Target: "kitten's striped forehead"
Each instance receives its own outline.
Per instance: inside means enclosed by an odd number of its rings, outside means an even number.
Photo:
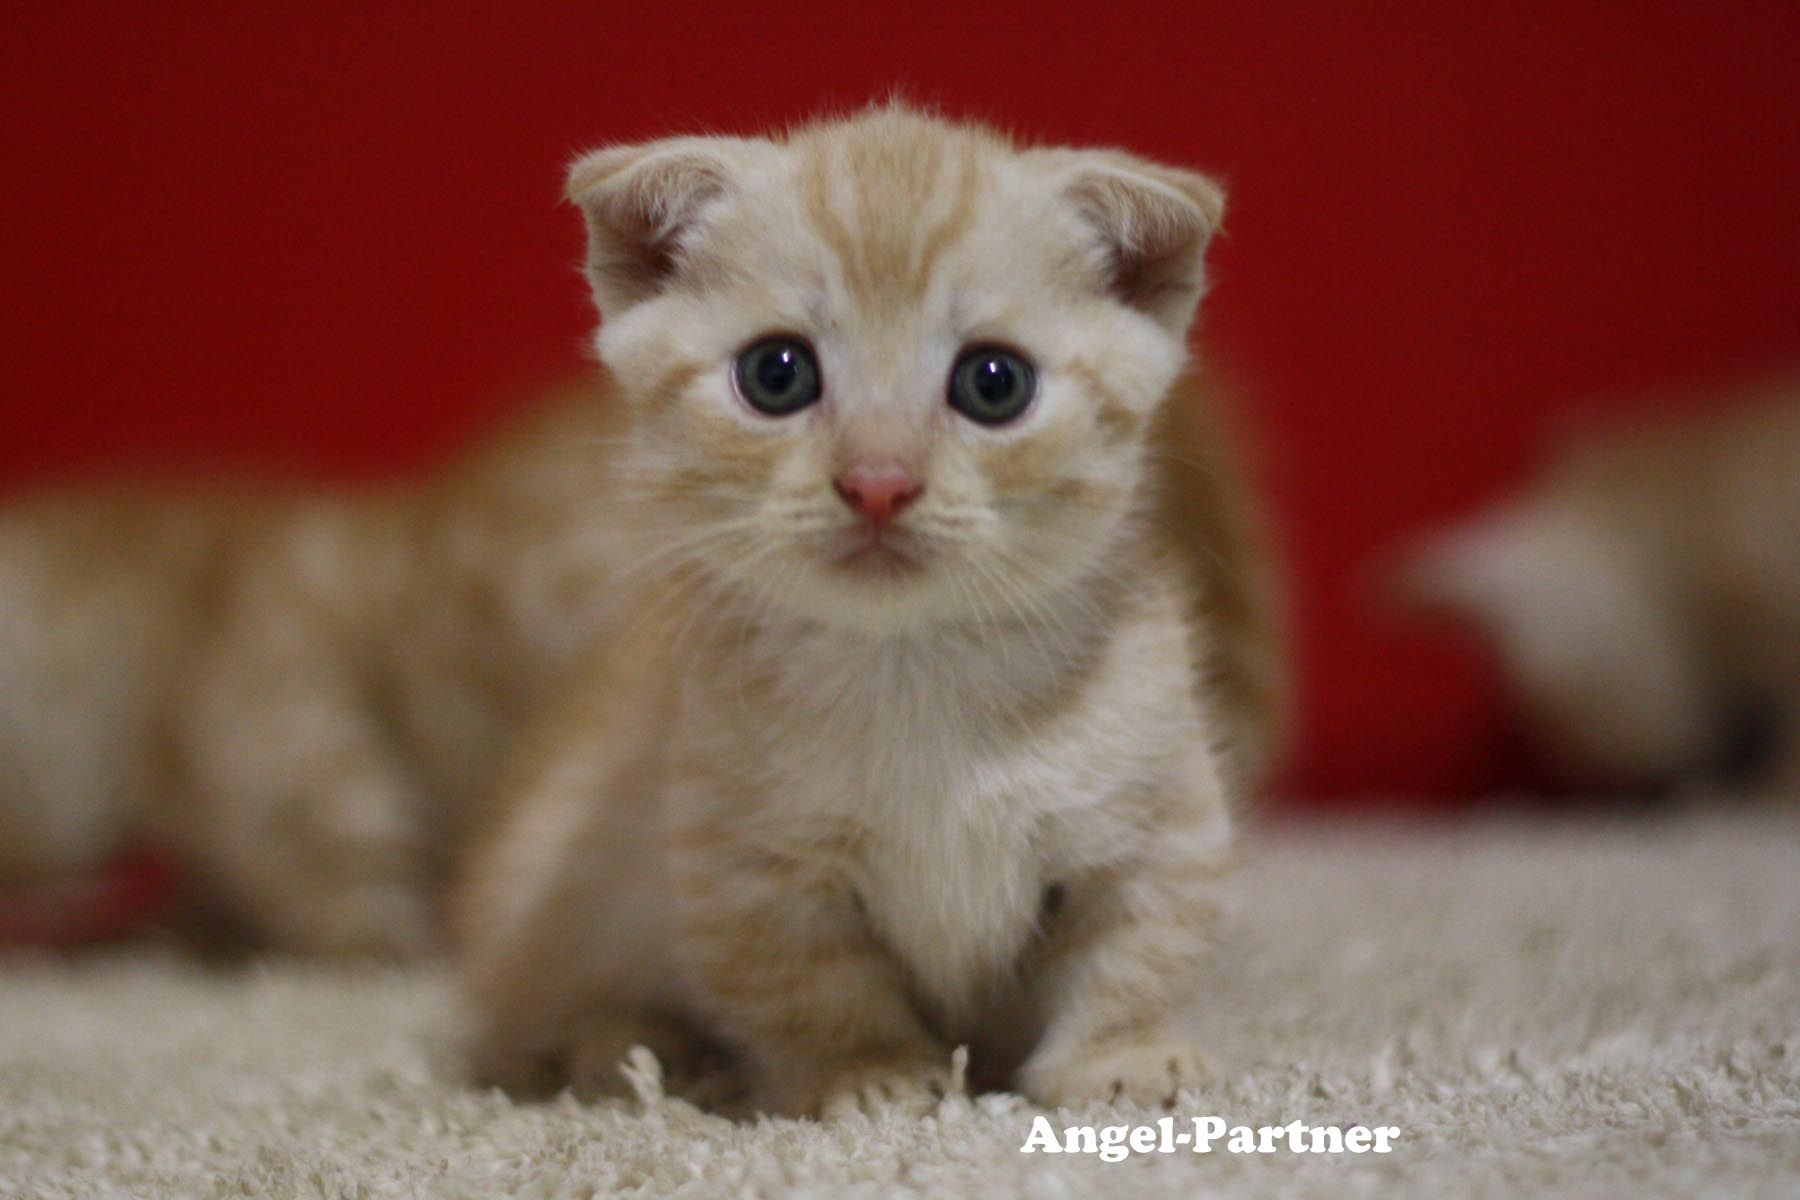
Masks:
[[[803,129],[791,139],[803,217],[837,261],[845,286],[861,299],[886,305],[916,303],[930,286],[939,266],[967,234],[975,222],[985,169],[1012,148],[985,131],[947,124],[910,112],[889,109],[851,121]]]

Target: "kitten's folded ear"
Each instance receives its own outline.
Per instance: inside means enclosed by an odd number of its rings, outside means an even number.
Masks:
[[[1226,203],[1222,188],[1199,173],[1158,165],[1116,151],[1054,152],[1062,179],[1061,192],[1098,235],[1110,286],[1120,300],[1154,317],[1179,336],[1184,334],[1205,287],[1204,254],[1210,240],[1221,224]]]
[[[583,211],[590,236],[586,270],[600,312],[608,315],[655,294],[681,266],[681,255],[700,226],[708,208],[730,193],[753,143],[743,139],[686,137],[639,144],[601,148],[581,156],[569,167],[565,197]]]

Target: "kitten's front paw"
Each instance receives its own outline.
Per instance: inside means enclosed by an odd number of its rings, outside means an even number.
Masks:
[[[1092,1102],[1130,1102],[1146,1107],[1172,1108],[1182,1090],[1198,1086],[1207,1074],[1200,1050],[1188,1043],[1168,1038],[1099,1045],[1079,1054],[1028,1061],[1019,1074],[1020,1089],[1033,1100],[1050,1108]]]
[[[808,1087],[787,1089],[777,1106],[792,1115],[816,1115],[832,1121],[858,1115],[870,1117],[891,1113],[908,1119],[932,1114],[952,1088],[947,1054],[944,1061],[928,1060],[861,1065],[838,1072]]]

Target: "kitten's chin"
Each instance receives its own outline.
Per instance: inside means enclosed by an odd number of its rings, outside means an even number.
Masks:
[[[848,530],[824,540],[791,544],[787,554],[764,559],[748,574],[725,568],[724,575],[762,615],[782,613],[806,622],[877,637],[906,636],[949,625],[991,622],[1042,608],[1045,586],[1057,590],[1073,582],[1079,572],[1057,569],[1070,564],[1038,563],[1027,581],[993,563],[983,567],[974,548],[938,545],[899,528],[874,536]]]
[[[820,558],[808,575],[807,585],[798,589],[800,606],[809,610],[808,615],[823,623],[877,635],[905,634],[956,618],[955,598],[941,572],[921,552],[878,540]]]

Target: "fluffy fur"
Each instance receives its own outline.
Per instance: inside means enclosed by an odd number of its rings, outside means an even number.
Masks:
[[[1790,792],[1800,788],[1800,469],[1800,387],[1792,383],[1703,418],[1667,423],[1571,448],[1533,489],[1449,531],[1418,552],[1405,569],[1405,589],[1415,600],[1468,620],[1492,643],[1545,753],[1587,781],[1660,785],[1715,776],[1745,749],[1746,726],[1761,730],[1757,785]]]
[[[993,133],[890,107],[764,139],[687,138],[597,151],[573,165],[568,192],[587,218],[601,357],[629,411],[615,471],[645,543],[631,624],[533,735],[506,788],[509,811],[460,898],[461,970],[480,1020],[475,1059],[482,1076],[510,1084],[615,1089],[619,1056],[636,1042],[691,1073],[721,1052],[744,1066],[758,1104],[787,1113],[848,1111],[881,1097],[924,1106],[943,1087],[952,1045],[969,1045],[977,1081],[1015,1085],[1046,1104],[1113,1096],[1163,1103],[1200,1074],[1199,1052],[1171,1022],[1200,980],[1237,785],[1236,745],[1265,745],[1270,683],[1266,581],[1220,448],[1184,456],[1186,488],[1162,502],[1205,535],[1199,631],[1187,571],[1156,509],[1154,423],[1184,369],[1186,329],[1203,288],[1202,254],[1223,206],[1209,180],[1114,152],[1020,148]],[[734,394],[730,364],[743,347],[775,331],[805,335],[823,364],[824,399],[794,416],[762,416]],[[998,342],[1036,361],[1038,398],[1015,424],[979,427],[945,404],[946,380],[961,347]],[[832,489],[836,474],[867,459],[903,462],[924,488],[878,543]]]

